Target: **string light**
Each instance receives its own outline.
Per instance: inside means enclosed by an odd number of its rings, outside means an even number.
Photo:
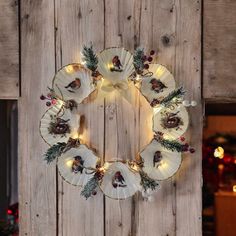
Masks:
[[[160,106],[153,108],[154,115],[158,113],[162,108],[163,107]]]
[[[166,168],[168,167],[167,163],[165,161],[161,160],[159,164],[159,167]]]
[[[65,103],[65,102],[59,99],[57,99],[57,102],[58,106],[62,107]]]
[[[68,74],[72,74],[74,72],[73,65],[67,65],[65,68],[65,69]]]
[[[113,64],[112,63],[108,63],[107,66],[109,70],[113,68]]]
[[[224,155],[224,149],[221,147],[219,147],[215,149],[214,153],[214,157],[216,158],[223,159]]]
[[[67,162],[66,160],[66,165],[69,167],[71,167],[73,163],[73,160],[68,160]]]
[[[136,80],[139,81],[141,80],[141,76],[139,74],[136,76]]]
[[[236,194],[236,185],[233,185],[233,189],[232,187],[233,192],[235,192]]]
[[[172,136],[168,134],[163,134],[163,139],[173,140],[174,139],[173,136]]]
[[[108,162],[105,162],[103,166],[99,168],[99,171],[104,172],[107,170],[110,165]]]
[[[74,139],[78,139],[79,137],[78,132],[76,131],[72,134],[71,138]]]
[[[160,77],[164,74],[165,70],[165,68],[161,66],[159,66],[156,71],[156,75],[159,77]]]

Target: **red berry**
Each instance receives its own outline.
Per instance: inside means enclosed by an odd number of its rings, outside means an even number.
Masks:
[[[187,143],[185,143],[184,146],[187,146],[185,147],[189,148],[189,144]]]
[[[153,51],[152,49],[150,52],[150,55],[154,55],[155,53],[154,49]]]
[[[95,195],[97,194],[97,191],[93,191],[92,194]]]
[[[181,138],[180,136],[180,141],[184,142],[185,140],[186,139],[182,136]]]
[[[46,102],[46,106],[51,106],[51,102],[47,101],[49,102]]]
[[[45,100],[47,98],[42,94],[40,97],[41,100]]]
[[[183,151],[186,152],[188,151],[189,147],[190,146],[186,143],[185,143],[182,148]]]
[[[150,62],[154,59],[150,56],[150,58],[149,56],[147,60]]]
[[[145,54],[142,58],[143,61],[146,61],[147,59],[146,55]]]
[[[50,102],[54,105],[58,102],[56,101],[58,100],[54,99]]]
[[[190,150],[190,153],[195,153],[195,149],[194,148],[190,148],[189,152]]]
[[[144,69],[149,69],[149,65],[147,64],[145,64],[144,67]]]

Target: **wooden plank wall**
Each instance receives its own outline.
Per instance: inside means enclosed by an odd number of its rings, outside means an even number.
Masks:
[[[1,8],[0,15],[0,99],[17,99],[19,96],[19,47],[18,21],[18,0],[2,0],[0,3],[0,10]]]
[[[236,1],[232,0],[208,0],[204,1],[203,26],[204,33],[203,34],[203,74],[203,95],[206,100],[213,102],[229,102],[236,101],[236,82],[235,84],[236,77],[235,73],[236,63],[236,19],[235,15],[236,9]]]
[[[21,19],[22,95],[19,101],[19,148],[20,214],[20,235],[41,236],[67,235],[110,236],[134,235],[145,236],[161,235],[196,236],[201,235],[201,133],[202,121],[201,98],[201,56],[200,52],[201,44],[201,1],[195,0],[132,0],[128,1],[122,0],[73,0],[69,1],[59,0],[52,1],[44,0],[39,1],[27,0],[21,0]],[[82,45],[92,41],[97,51],[110,46],[123,46],[132,51],[139,45],[143,46],[147,50],[153,49],[158,50],[158,62],[167,66],[173,73],[179,84],[184,85],[189,92],[186,98],[198,101],[198,108],[190,109],[191,117],[189,131],[187,135],[192,145],[196,147],[197,152],[190,156],[186,155],[181,169],[175,177],[163,182],[161,190],[155,194],[153,202],[144,202],[140,194],[130,199],[123,201],[110,200],[99,193],[95,198],[86,201],[80,197],[80,190],[63,182],[58,173],[54,164],[47,166],[42,159],[42,155],[47,147],[41,139],[38,130],[39,120],[46,108],[38,99],[40,95],[50,84],[55,71],[65,64],[79,61]],[[142,147],[149,142],[152,136],[151,129],[151,112],[149,106],[136,90],[132,89],[134,96],[132,106],[118,95],[110,96],[104,99],[96,100],[84,106],[80,106],[80,112],[86,116],[83,138],[89,145],[97,150],[98,154],[106,160],[116,157],[123,158],[133,158]]]

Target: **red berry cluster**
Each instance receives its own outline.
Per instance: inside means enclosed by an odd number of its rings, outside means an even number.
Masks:
[[[46,96],[42,94],[40,97],[41,100],[48,100],[46,102],[46,106],[48,106],[48,107],[52,105],[55,105],[57,103],[57,99],[56,98],[52,93],[48,93]]]
[[[191,153],[195,153],[195,149],[191,147],[188,143],[184,143],[183,146],[182,150],[183,148],[183,152],[188,152],[189,151]],[[186,141],[184,140],[186,139],[182,136],[178,139],[182,142]]]
[[[142,60],[144,64],[144,69],[149,69],[149,65],[153,60],[153,56],[155,53],[154,49],[153,51],[152,49],[149,53],[149,55],[144,55],[142,59]]]

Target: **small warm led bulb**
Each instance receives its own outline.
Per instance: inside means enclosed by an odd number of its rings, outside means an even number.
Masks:
[[[235,192],[236,194],[236,185],[233,185],[233,189],[232,187],[233,192]]]
[[[138,171],[139,169],[138,165],[135,164],[131,164],[131,168],[135,171]]]
[[[104,166],[105,171],[109,166],[110,164],[107,162],[105,162],[103,168]]]
[[[71,137],[73,139],[78,139],[79,137],[78,133],[77,132],[77,131],[73,133]]]
[[[112,63],[108,63],[107,65],[108,69],[112,69],[113,68],[113,64]]]
[[[160,163],[160,167],[162,168],[166,168],[168,166],[166,162],[162,160]]]
[[[141,76],[139,74],[136,76],[136,80],[139,81],[141,80]]]
[[[107,163],[106,161],[102,167],[101,166],[99,170],[102,171],[106,171],[108,169],[109,165],[108,161]]]
[[[65,104],[64,101],[57,99],[57,103],[60,107]]]
[[[156,71],[156,74],[159,78],[163,75],[165,71],[165,67],[161,66],[160,65]]]
[[[69,74],[73,73],[74,71],[73,66],[71,65],[67,65],[65,68],[66,72]]]
[[[71,168],[73,163],[73,160],[70,160],[66,161],[66,163],[67,167]]]
[[[160,105],[159,107],[157,107],[153,108],[153,111],[154,115],[158,113],[162,108]]]

